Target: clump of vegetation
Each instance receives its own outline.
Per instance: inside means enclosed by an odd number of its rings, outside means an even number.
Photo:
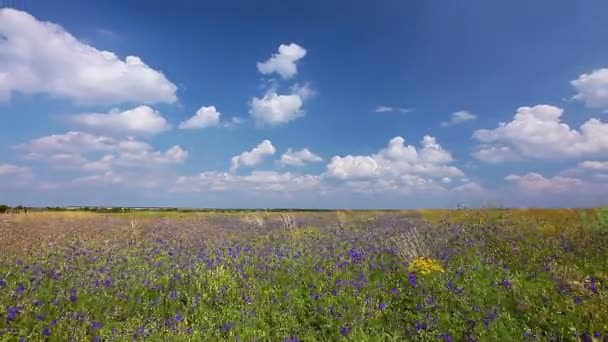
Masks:
[[[442,213],[441,219],[428,223],[408,218],[404,214],[375,212],[370,220],[359,213],[290,215],[265,215],[262,225],[256,217],[221,214],[152,217],[136,221],[119,214],[88,214],[71,221],[62,213],[49,213],[43,219],[0,221],[3,234],[0,244],[0,340],[94,340],[113,341],[136,340],[254,340],[293,341],[371,340],[472,341],[572,340],[599,341],[608,334],[608,272],[608,228],[600,223],[589,226],[576,211],[483,211],[462,210]],[[404,240],[410,235],[419,241],[409,244]],[[413,253],[403,252],[409,245],[417,251]]]

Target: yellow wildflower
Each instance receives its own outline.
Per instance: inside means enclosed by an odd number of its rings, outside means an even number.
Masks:
[[[418,257],[409,264],[408,271],[418,273],[425,275],[436,272],[445,272],[440,262],[436,260],[429,258],[422,257]]]

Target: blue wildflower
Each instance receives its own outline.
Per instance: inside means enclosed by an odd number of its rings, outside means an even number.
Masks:
[[[77,301],[77,290],[73,288],[72,287],[69,291],[70,293],[69,300],[74,303],[75,302]]]
[[[48,326],[43,329],[42,334],[47,337],[50,337],[52,333],[52,329]]]
[[[21,312],[21,308],[17,307],[9,307],[7,311],[7,320],[10,321],[14,321]]]
[[[381,310],[385,310],[387,306],[387,305],[386,303],[382,303],[379,305],[379,309]]]
[[[414,274],[413,272],[409,274],[408,279],[409,283],[413,286],[416,287],[417,285],[417,279],[415,273]]]
[[[499,285],[503,286],[504,287],[510,288],[512,285],[512,283],[508,280],[505,279],[500,282],[499,281]]]
[[[394,287],[391,289],[391,293],[395,295],[397,295],[399,291],[398,290],[396,287]]]
[[[350,330],[348,327],[344,326],[340,328],[340,334],[344,336],[345,337],[349,336]]]
[[[15,293],[16,296],[20,296],[25,290],[25,285],[21,283],[22,284],[19,284],[17,289]]]
[[[175,316],[175,321],[180,322],[180,323],[184,321],[184,320],[181,314],[179,313],[178,312]]]
[[[226,322],[228,323],[224,323],[222,327],[222,331],[224,332],[228,332],[229,331],[234,327],[234,323],[230,322]]]

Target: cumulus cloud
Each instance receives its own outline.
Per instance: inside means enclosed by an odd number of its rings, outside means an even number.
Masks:
[[[608,108],[608,68],[603,68],[601,69],[595,70],[589,74],[583,73],[575,80],[571,81],[571,84],[577,92],[573,97],[576,100],[584,102],[588,107],[595,108]]]
[[[275,92],[269,92],[261,98],[254,97],[250,103],[250,113],[258,126],[277,126],[294,120],[305,115],[304,111],[302,110],[303,100],[300,94],[295,93],[287,95],[279,95]]]
[[[307,163],[320,162],[324,160],[319,156],[310,151],[307,147],[299,151],[294,151],[290,148],[287,152],[282,155],[280,162],[281,165],[286,166],[288,165],[293,166],[302,166]]]
[[[595,171],[604,171],[608,172],[608,161],[584,161],[579,164],[581,168],[588,170]]]
[[[0,176],[15,175],[24,174],[22,173],[27,173],[31,170],[27,167],[22,167],[11,164],[4,163],[0,163]]]
[[[195,115],[187,120],[180,123],[179,126],[180,129],[197,129],[209,127],[216,127],[220,125],[220,119],[221,113],[217,111],[214,106],[203,106],[199,108]]]
[[[538,194],[542,192],[547,192],[558,193],[571,191],[584,184],[582,180],[574,178],[558,176],[547,178],[537,173],[531,172],[524,175],[520,175],[510,174],[504,179],[515,184],[516,184],[519,189],[527,193]]]
[[[269,140],[264,140],[258,145],[250,151],[244,152],[237,156],[234,156],[231,160],[231,165],[230,170],[233,171],[237,170],[241,166],[253,166],[261,163],[265,156],[272,155],[276,152],[275,148]]]
[[[187,158],[189,153],[176,145],[164,151],[155,151],[151,145],[131,138],[123,140],[81,132],[69,132],[64,134],[57,134],[34,139],[13,147],[17,150],[23,152],[25,159],[42,161],[58,168],[74,168],[86,171],[104,171],[119,167],[148,167],[158,165],[183,163]],[[100,159],[93,158],[100,154],[104,155]]]
[[[279,46],[278,53],[273,54],[269,59],[264,62],[258,62],[257,67],[259,72],[265,75],[275,73],[279,74],[283,79],[289,79],[297,74],[297,61],[305,57],[306,51],[304,48],[294,43],[288,45],[282,44]]]
[[[548,105],[539,105],[532,107],[520,107],[510,123],[500,123],[496,129],[483,129],[474,131],[473,138],[480,142],[472,156],[480,160],[491,163],[529,159],[551,159],[556,160],[568,158],[579,158],[608,152],[608,124],[594,118],[590,119],[581,125],[580,130],[572,129],[561,121],[563,110],[557,107]]]
[[[345,186],[356,192],[365,193],[378,193],[387,192],[405,194],[427,191],[437,193],[450,190],[445,186],[449,183],[453,188],[461,186],[463,182],[452,182],[452,179],[464,177],[464,173],[455,166],[450,165],[453,161],[451,154],[438,144],[435,138],[427,135],[423,137],[420,148],[405,144],[405,139],[401,137],[396,137],[390,140],[387,147],[372,155],[360,155],[334,156],[327,166],[327,172],[323,175],[329,179],[341,180]]]
[[[211,171],[209,172],[204,172],[194,176],[183,176],[178,179],[174,191],[181,192],[196,192],[211,191],[215,192],[236,191],[243,191],[266,192],[310,190],[317,189],[322,185],[318,176],[304,174],[304,175],[287,172],[281,173],[274,171],[253,171],[251,174],[242,176],[224,172]]]
[[[201,106],[195,114],[195,115],[179,124],[179,129],[200,129],[210,127],[232,127],[244,123],[244,119],[237,117],[233,117],[230,119],[225,121],[221,119],[221,113],[217,110],[215,106]]]
[[[69,120],[77,125],[101,132],[118,133],[138,135],[151,135],[160,133],[168,130],[171,128],[166,119],[157,111],[147,106],[139,106],[128,110],[122,111],[114,109],[107,113],[92,113],[76,115],[71,117]]]
[[[460,111],[453,113],[450,118],[449,121],[445,121],[440,124],[444,127],[445,127],[459,124],[468,121],[474,120],[478,117],[477,116],[468,111]]]
[[[408,113],[414,110],[410,108],[397,107],[385,106],[378,106],[375,110],[375,112],[380,113],[391,112]]]
[[[451,154],[440,146],[435,138],[427,135],[421,141],[422,148],[418,150],[413,145],[405,145],[405,139],[398,137],[391,139],[387,147],[374,154],[366,156],[355,156],[349,155],[344,157],[334,156],[327,167],[327,175],[341,179],[362,178],[391,178],[402,177],[407,174],[418,174],[440,179],[444,177],[460,177],[464,175],[457,167],[447,165],[453,161]]]
[[[162,103],[173,103],[177,101],[177,87],[167,79],[163,73],[153,69],[136,56],[127,56],[124,61],[110,51],[101,51],[80,41],[60,26],[49,22],[40,21],[28,13],[13,9],[5,8],[0,10],[0,37],[5,38],[0,40],[0,101],[9,101],[13,92],[28,94],[46,94],[56,97],[67,98],[81,104]]]

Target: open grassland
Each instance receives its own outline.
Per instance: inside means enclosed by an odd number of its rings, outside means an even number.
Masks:
[[[102,214],[71,212],[0,215],[0,340],[57,341],[211,341],[215,340],[244,341],[397,341],[410,340],[433,341],[607,341],[608,327],[608,228],[596,210],[483,210],[375,212],[275,213],[146,213]]]

